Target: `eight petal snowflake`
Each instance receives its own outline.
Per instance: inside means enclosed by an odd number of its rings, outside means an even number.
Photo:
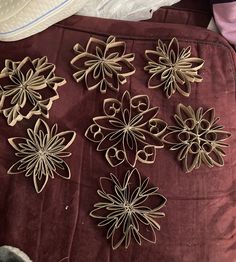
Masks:
[[[18,137],[7,139],[11,145],[17,152],[15,155],[21,158],[8,170],[8,174],[16,174],[24,172],[26,177],[33,176],[33,180],[35,188],[37,193],[40,193],[45,187],[49,177],[54,178],[54,173],[66,179],[70,179],[71,174],[68,164],[61,158],[68,157],[72,154],[65,151],[73,142],[77,134],[73,131],[66,131],[57,133],[58,129],[57,124],[56,124],[50,129],[46,123],[40,119],[36,123],[34,129],[27,129],[28,138]]]
[[[165,216],[165,214],[159,210],[166,204],[166,198],[158,193],[158,187],[148,187],[149,178],[142,179],[137,169],[127,172],[122,183],[111,173],[109,178],[104,177],[100,178],[101,189],[97,191],[99,196],[102,198],[102,202],[94,204],[95,209],[89,215],[102,221],[97,225],[101,227],[105,226],[108,227],[106,238],[111,239],[112,248],[116,249],[123,244],[128,248],[132,239],[136,241],[140,246],[142,239],[152,243],[156,243],[156,237],[155,230],[160,230],[160,226],[156,219]]]
[[[184,96],[189,96],[191,91],[191,83],[196,82],[200,82],[204,79],[198,74],[198,70],[203,66],[204,62],[201,58],[191,57],[191,47],[184,48],[180,51],[178,39],[173,38],[168,46],[158,39],[158,44],[155,50],[146,50],[145,54],[148,61],[148,65],[144,69],[149,72],[151,76],[148,82],[148,88],[154,88],[163,87],[167,97],[169,98],[177,91]]]
[[[59,98],[57,91],[57,87],[62,85],[65,83],[65,79],[55,76],[54,72],[55,70],[55,65],[48,63],[47,57],[39,58],[32,60],[28,57],[19,62],[14,62],[10,60],[5,60],[5,67],[0,74],[0,110],[7,119],[7,123],[11,126],[13,126],[24,118],[28,119],[33,115],[42,115],[48,118],[48,111],[51,107],[53,101]]]
[[[186,172],[189,172],[200,167],[203,162],[209,167],[218,166],[224,166],[224,161],[223,157],[225,154],[223,148],[229,145],[223,142],[230,136],[230,133],[223,130],[224,126],[216,124],[220,118],[215,118],[215,111],[212,107],[204,112],[201,107],[194,111],[191,106],[186,106],[179,104],[177,108],[177,113],[174,117],[178,126],[169,126],[168,128],[169,132],[163,137],[163,141],[172,145],[170,149],[179,151],[178,156],[178,160],[183,161]]]
[[[92,90],[99,87],[101,93],[106,93],[108,87],[116,91],[119,91],[119,85],[122,85],[127,82],[126,76],[127,77],[135,73],[135,68],[131,63],[134,59],[135,55],[132,53],[126,54],[126,46],[125,42],[120,41],[116,41],[116,38],[114,36],[110,36],[106,42],[95,38],[90,38],[85,49],[78,43],[74,46],[74,50],[78,55],[72,59],[71,63],[75,68],[78,71],[72,75],[78,83],[84,79],[86,86],[88,90]]]
[[[152,163],[155,161],[156,153],[156,148],[161,148],[164,146],[160,138],[160,137],[166,129],[166,123],[162,120],[155,118],[159,109],[156,107],[150,107],[149,97],[145,95],[139,95],[131,98],[129,93],[127,90],[123,95],[121,101],[116,99],[110,98],[104,100],[103,109],[105,115],[92,118],[94,123],[87,130],[85,134],[87,138],[93,142],[98,143],[97,150],[100,151],[106,151],[105,156],[110,165],[115,166],[120,164],[126,160],[133,168],[136,164],[137,160],[144,163]]]

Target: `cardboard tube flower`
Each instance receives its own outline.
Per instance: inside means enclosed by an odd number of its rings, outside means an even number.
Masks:
[[[72,59],[71,63],[76,70],[76,71],[73,75],[77,83],[84,80],[86,86],[88,90],[99,88],[101,93],[106,93],[107,89],[109,88],[116,91],[119,91],[119,86],[125,84],[127,81],[127,77],[135,73],[135,67],[131,63],[134,59],[135,55],[132,53],[126,54],[126,46],[125,42],[121,41],[116,41],[116,38],[114,36],[110,36],[106,42],[95,38],[90,38],[85,49],[78,43],[74,46],[74,50],[77,55]]]
[[[162,87],[166,95],[168,99],[177,91],[184,96],[188,97],[191,92],[191,83],[198,83],[203,81],[202,77],[198,74],[198,70],[202,68],[204,62],[201,58],[195,57],[191,57],[191,47],[189,46],[180,50],[179,43],[177,39],[173,38],[168,46],[158,39],[158,44],[155,50],[146,50],[145,55],[148,61],[148,65],[143,68],[151,74],[148,83],[148,88],[155,88]]]
[[[55,76],[55,65],[48,63],[47,57],[39,58],[32,60],[28,56],[18,63],[10,60],[5,60],[5,67],[0,74],[0,111],[7,119],[8,125],[13,126],[19,121],[30,118],[34,115],[41,115],[47,118],[49,117],[49,111],[52,105],[53,101],[59,98],[57,90],[58,86],[65,84],[65,79],[60,77]]]
[[[49,126],[42,120],[38,119],[33,129],[27,129],[28,137],[13,137],[8,140],[12,147],[17,151],[15,155],[20,158],[14,165],[12,165],[8,171],[8,174],[15,174],[24,173],[26,177],[32,176],[35,189],[38,194],[45,188],[49,178],[53,179],[55,175],[59,176],[66,179],[70,179],[71,175],[69,167],[63,158],[68,157],[72,154],[66,150],[73,142],[77,134],[73,131],[66,131],[58,133],[58,127],[56,123],[50,130]]]
[[[223,149],[229,145],[224,142],[231,134],[228,132],[223,130],[224,126],[216,124],[220,119],[215,117],[215,111],[213,107],[205,111],[201,107],[194,111],[191,106],[185,106],[182,104],[177,105],[177,114],[174,116],[177,126],[169,126],[167,134],[163,137],[163,141],[168,144],[171,145],[170,150],[174,150],[178,151],[178,160],[183,162],[184,168],[186,172],[190,172],[195,169],[198,169],[203,163],[210,167],[216,166],[220,167],[224,165],[224,159],[225,153]]]
[[[164,213],[160,211],[165,205],[166,201],[167,201],[165,197],[158,193],[158,187],[150,187],[148,178],[142,179],[137,169],[134,169],[126,173],[122,182],[119,181],[116,176],[110,173],[110,177],[104,177],[100,178],[100,184],[101,188],[97,191],[98,195],[102,198],[102,201],[94,205],[95,209],[90,214],[90,216],[99,220],[100,220],[98,226],[107,228],[106,238],[111,240],[112,248],[115,249],[119,248],[123,243],[126,249],[128,248],[132,240],[141,245],[143,240],[147,241],[150,243],[156,243],[156,230],[160,230],[160,226],[156,219],[164,217]]]
[[[154,163],[156,156],[156,149],[164,147],[161,137],[166,129],[167,125],[164,121],[156,117],[159,110],[157,107],[151,107],[150,104],[149,97],[145,95],[139,95],[131,98],[129,93],[127,90],[123,95],[121,101],[113,98],[105,99],[103,106],[104,116],[93,117],[94,124],[90,125],[84,135],[91,141],[97,143],[97,151],[105,151],[105,157],[111,166],[116,166],[126,161],[130,166],[134,167],[137,161],[148,164]]]

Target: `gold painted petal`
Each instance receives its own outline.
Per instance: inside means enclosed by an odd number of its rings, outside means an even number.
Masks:
[[[150,101],[148,96],[146,95],[138,95],[131,98],[131,104],[132,108],[136,109],[139,113],[144,112],[150,108]]]
[[[117,61],[116,64],[118,64],[120,68],[116,71],[120,71],[119,72],[118,76],[121,77],[120,80],[120,84],[124,84],[128,81],[127,80],[126,78],[130,76],[136,72],[136,69],[133,64],[131,64],[128,60],[134,61],[134,57],[133,55],[133,59],[129,59],[131,58],[127,56],[127,58],[123,58]],[[112,67],[111,67],[112,69],[114,68]],[[112,63],[111,64],[112,66]]]
[[[13,137],[15,138],[9,138],[8,141],[13,148],[17,151],[21,152],[22,148],[22,144],[23,145],[27,143],[27,138],[17,137]]]
[[[148,222],[150,223],[146,226],[141,228],[140,231],[140,238],[141,236],[142,240],[144,240],[152,244],[155,244],[157,240],[155,231],[153,225],[152,227],[149,220]]]
[[[118,144],[122,142],[122,139],[123,135],[121,131],[117,131],[117,132],[108,133],[108,134],[104,136],[104,137],[99,143],[97,147],[97,151],[102,151],[107,150],[111,148],[115,148],[117,145]]]
[[[100,90],[103,90],[103,93],[105,89],[106,91],[106,87],[105,80],[104,78],[94,78],[94,68],[96,67],[92,68],[92,67],[88,69],[85,72],[85,80],[86,86],[89,91],[92,90],[97,89],[95,88],[100,87]]]
[[[48,176],[45,175],[44,174],[40,180],[38,176],[33,176],[33,180],[35,189],[37,193],[41,193],[45,187],[48,181]]]
[[[201,159],[202,163],[203,163],[207,166],[211,168],[211,167],[215,166],[212,164],[212,159],[211,158],[207,152],[202,152],[201,155]]]
[[[84,70],[80,70],[82,71],[79,71],[73,74],[73,76],[77,83],[81,81],[85,78],[85,75],[86,71]]]
[[[130,121],[131,125],[135,125],[137,127],[141,127],[145,125],[149,122],[150,124],[150,119],[151,119],[153,123],[155,118],[155,117],[157,114],[159,110],[159,108],[158,107],[155,107],[148,109],[142,112],[140,112],[140,114],[138,116],[134,117],[132,121]]]
[[[156,149],[165,147],[164,146],[162,140],[160,139],[162,132],[158,132],[160,131],[155,129],[157,128],[152,127],[148,127],[149,129],[148,131],[144,130],[144,132],[142,129],[138,128],[133,132],[135,136],[135,138],[138,142],[138,149],[141,150],[147,147],[148,146],[156,148]],[[142,133],[142,137],[141,135]]]
[[[223,159],[224,154],[221,154],[223,153],[219,150],[215,149],[214,148],[208,156],[210,157],[212,165],[216,165],[216,166],[220,167],[224,166],[224,157]]]
[[[187,159],[188,152],[189,154],[190,146],[192,146],[187,144],[186,146],[184,143],[184,145],[181,143],[177,144],[176,145],[171,147],[171,150],[179,150],[178,156],[178,160],[181,161],[185,159],[186,157]]]
[[[176,145],[176,138],[179,133],[180,132],[182,131],[176,128],[178,127],[170,126],[167,128],[167,132],[168,131],[162,138],[163,143],[171,145]]]
[[[57,167],[55,171],[56,174],[62,178],[67,179],[69,180],[71,177],[71,172],[69,167],[67,163],[63,160],[62,160],[60,164],[58,164],[55,162],[56,167]]]
[[[148,61],[152,63],[149,63],[144,69],[148,71],[151,67],[152,66],[156,66],[159,64],[154,61],[158,61],[160,55],[159,54],[156,50],[145,50],[145,55]]]
[[[200,160],[201,155],[200,153],[194,154],[190,154],[190,153],[186,155],[184,159],[184,167],[187,173],[191,172],[192,171],[194,170],[192,169],[196,169],[198,162],[202,160]]]
[[[100,184],[101,189],[104,193],[108,195],[112,195],[114,192],[114,185],[120,188],[121,188],[121,186],[119,181],[111,172],[110,177],[101,177],[99,182]]]
[[[179,85],[179,84],[175,82],[174,84],[175,86],[175,90],[176,90],[182,95],[186,97],[189,97],[191,92],[191,86],[189,80],[187,80],[183,83],[185,83],[185,85]]]
[[[115,37],[113,43],[111,43],[107,44],[106,49],[104,53],[104,56],[108,58],[115,59],[120,59],[125,55],[126,49],[126,43],[122,41],[116,41]]]
[[[96,53],[96,49],[99,48],[103,50],[105,50],[106,46],[106,43],[103,41],[99,39],[92,37],[91,37],[88,42],[86,48],[86,52],[93,54],[94,54]]]
[[[73,50],[77,53],[81,53],[85,52],[85,49],[78,43],[74,45]]]
[[[137,142],[133,134],[132,133],[130,134],[126,133],[123,137],[123,141],[122,142],[123,146],[123,150],[125,154],[126,159],[130,166],[135,167],[137,159],[137,155],[138,147]]]
[[[115,250],[119,248],[126,239],[128,237],[125,235],[118,234],[117,230],[114,230],[112,234],[111,242],[112,244],[112,249]],[[126,247],[127,249],[127,244]]]
[[[177,113],[176,117],[178,116],[181,121],[185,127],[189,129],[193,129],[194,125],[196,121],[196,116],[194,111],[191,106],[185,106],[182,104],[178,104],[177,107]]]
[[[95,65],[98,61],[98,60],[96,55],[85,52],[82,53],[76,56],[71,60],[71,64],[77,69],[88,68],[93,65]]]
[[[116,99],[112,98],[107,98],[109,99],[105,99],[103,103],[103,110],[106,116],[113,117],[114,117],[120,112],[121,108],[121,102]]]
[[[138,151],[138,159],[141,163],[150,164],[154,163],[155,161],[156,155],[156,151],[154,146],[149,145],[147,146],[146,146],[141,150]]]
[[[214,108],[211,108],[207,109],[203,114],[202,112],[201,117],[203,120],[207,119],[207,123],[208,121],[211,126],[213,123],[214,123],[216,119],[215,114],[215,110]],[[201,127],[204,129],[204,126]],[[219,121],[219,118],[218,119]]]
[[[172,55],[176,55],[176,57],[179,57],[179,43],[177,39],[177,38],[174,37],[170,42],[167,50],[167,55],[168,53],[171,57],[171,53],[172,51],[173,53]],[[173,51],[174,49],[176,52],[176,53]],[[174,62],[176,61],[171,61]]]
[[[157,77],[159,74],[163,72],[163,69],[159,69],[161,70],[158,70],[158,72],[153,73],[149,79],[148,82],[148,88],[153,89],[161,87],[166,84],[164,83],[166,82],[160,82]]]
[[[126,160],[127,162],[125,152],[123,150],[119,150],[115,147],[111,147],[106,151],[105,156],[105,157],[109,164],[113,167],[115,167],[121,164]]]
[[[72,131],[64,131],[57,134],[58,139],[62,139],[64,140],[63,147],[63,151],[69,147],[71,146],[71,145],[74,141],[76,137],[76,132]]]
[[[160,137],[165,131],[167,127],[167,123],[166,122],[162,120],[157,118],[152,118],[154,119],[149,120],[149,129],[150,133],[154,135],[156,137]]]
[[[47,135],[48,134],[50,133],[50,129],[46,122],[44,120],[40,119],[38,119],[35,124],[33,132],[34,134],[38,134],[40,130],[45,131],[46,131]]]
[[[20,166],[22,163],[20,159],[19,161],[18,161],[14,164],[11,166],[7,172],[7,174],[17,174],[22,173],[22,168],[21,170]]]
[[[15,63],[11,60],[10,59],[6,59],[5,62],[5,67],[6,68],[2,69],[1,74],[3,74],[3,76],[6,72],[6,75],[9,75],[9,73],[16,70],[17,68],[17,63]]]
[[[61,77],[53,76],[51,77],[50,75],[49,80],[48,78],[46,82],[49,87],[53,89],[51,90],[56,90],[58,86],[62,86],[62,85],[66,84],[66,80],[65,79]]]
[[[121,110],[124,123],[127,124],[127,122],[130,122],[131,118],[131,97],[129,92],[127,91],[125,91],[122,96],[121,103]]]
[[[104,137],[104,136],[100,127],[95,124],[93,124],[89,126],[85,133],[85,137],[91,141],[97,143],[99,143]]]
[[[105,208],[101,207],[97,207],[99,208],[96,208],[92,211],[91,211],[89,215],[94,218],[101,219],[105,219],[107,218],[107,214],[109,214],[109,211]]]
[[[20,106],[17,104],[12,107],[5,109],[2,110],[3,114],[7,119],[7,124],[11,126],[13,126],[18,122],[16,121],[21,121],[23,118],[23,116],[19,114]]]
[[[127,182],[124,185],[124,187],[127,187],[129,185],[130,188],[133,192],[135,188],[140,188],[142,185],[142,181],[141,176],[137,168],[132,169],[134,170],[128,171],[126,172],[126,176],[124,180],[125,181]]]

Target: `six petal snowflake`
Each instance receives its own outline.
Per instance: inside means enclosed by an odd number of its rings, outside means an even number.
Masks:
[[[148,83],[148,88],[154,88],[163,87],[167,97],[169,98],[177,91],[184,96],[189,96],[191,92],[191,83],[196,82],[200,82],[204,79],[198,74],[198,70],[203,66],[204,62],[201,58],[191,57],[191,47],[184,48],[180,51],[178,39],[173,38],[168,46],[158,39],[158,44],[155,50],[146,50],[145,54],[148,61],[148,65],[143,68],[151,74]]]
[[[13,126],[24,118],[28,119],[33,115],[42,115],[47,118],[49,116],[48,112],[52,105],[53,101],[59,98],[57,91],[57,87],[62,85],[66,82],[64,78],[58,77],[54,75],[55,65],[48,63],[47,57],[39,58],[32,60],[28,57],[19,62],[14,62],[10,60],[5,60],[5,67],[0,74],[0,110],[7,119],[7,123],[11,126]]]
[[[57,124],[56,124],[50,129],[46,123],[40,119],[36,122],[34,129],[27,129],[28,138],[20,137],[16,137],[8,139],[11,146],[18,152],[14,154],[21,159],[8,169],[8,174],[16,174],[24,172],[26,177],[33,176],[33,180],[35,189],[38,194],[43,190],[47,183],[49,177],[54,178],[54,173],[65,179],[70,179],[71,175],[69,167],[65,161],[61,158],[68,157],[72,154],[65,151],[73,142],[77,134],[73,131],[66,131],[57,133],[58,129]]]
[[[149,164],[154,162],[156,157],[156,148],[161,148],[164,146],[160,138],[166,129],[167,125],[163,120],[156,118],[159,109],[156,107],[150,107],[149,97],[145,95],[139,95],[131,98],[129,93],[127,90],[123,95],[121,101],[113,98],[104,99],[103,110],[105,115],[103,116],[94,117],[93,120],[94,124],[90,125],[85,134],[86,137],[93,142],[98,143],[97,151],[105,151],[105,157],[111,166],[117,166],[126,160],[133,168],[136,164],[137,160],[141,162]]]
[[[223,157],[225,154],[223,148],[229,145],[223,142],[230,136],[230,133],[223,130],[225,128],[221,125],[218,125],[219,118],[215,118],[215,111],[212,107],[204,112],[201,107],[194,111],[191,106],[186,106],[179,104],[177,108],[177,113],[174,117],[178,126],[169,126],[168,128],[169,132],[163,137],[163,141],[171,145],[170,150],[178,150],[178,160],[183,162],[185,170],[189,172],[200,167],[202,163],[206,164],[208,167],[219,166],[219,167],[224,165],[224,161]]]
[[[73,74],[74,77],[77,82],[84,80],[88,90],[99,88],[101,93],[106,93],[108,87],[112,89],[112,90],[119,91],[119,86],[127,82],[126,76],[127,77],[135,73],[135,67],[131,63],[134,59],[135,55],[132,53],[126,54],[126,46],[125,42],[120,41],[116,41],[116,38],[114,36],[110,36],[106,42],[95,38],[90,38],[85,49],[78,43],[74,46],[74,50],[78,55],[72,59],[71,63],[77,72]]]
[[[156,220],[166,215],[159,210],[166,204],[166,198],[158,193],[158,187],[149,187],[149,178],[142,179],[137,169],[127,172],[122,183],[111,173],[109,178],[105,177],[100,178],[100,183],[101,189],[97,190],[98,195],[102,198],[102,202],[94,204],[95,209],[89,215],[102,221],[97,225],[101,227],[105,226],[109,228],[106,235],[107,239],[111,238],[112,248],[116,249],[123,244],[128,248],[133,238],[140,246],[143,239],[151,243],[156,243],[156,237],[155,230],[160,230],[160,226]]]

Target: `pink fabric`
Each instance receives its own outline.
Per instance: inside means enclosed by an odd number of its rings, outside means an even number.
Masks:
[[[236,1],[232,1],[234,2],[215,4],[213,6],[213,10],[216,23],[223,36],[236,48]]]

